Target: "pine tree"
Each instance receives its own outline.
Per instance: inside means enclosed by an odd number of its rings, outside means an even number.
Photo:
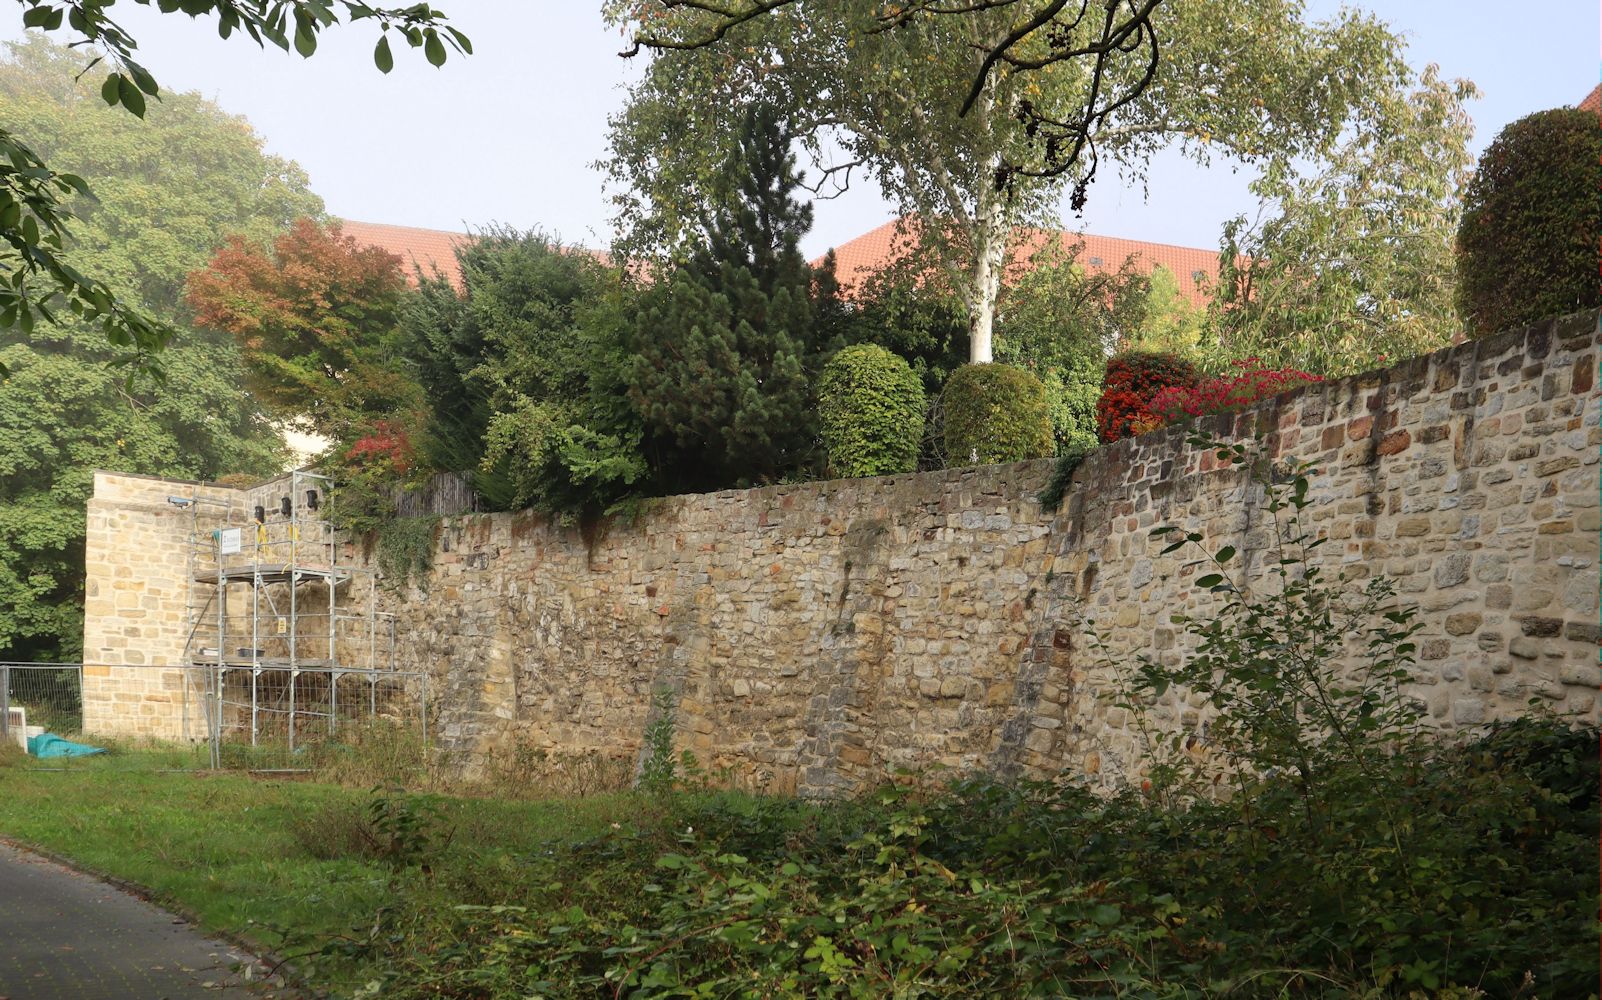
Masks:
[[[822,352],[820,329],[833,327],[832,281],[815,273],[799,251],[799,241],[811,226],[812,207],[795,197],[801,182],[786,132],[771,113],[755,109],[747,114],[737,149],[701,218],[701,245],[670,277],[645,294],[632,345],[630,398],[646,421],[646,448],[659,488],[669,492],[713,489],[771,481],[808,466],[816,449],[816,423],[810,385]]]

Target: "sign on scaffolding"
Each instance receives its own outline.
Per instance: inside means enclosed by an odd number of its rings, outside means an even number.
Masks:
[[[242,548],[242,529],[236,528],[222,529],[218,534],[219,553],[224,555],[240,553]]]

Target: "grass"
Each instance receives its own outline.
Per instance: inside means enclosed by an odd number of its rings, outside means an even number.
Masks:
[[[332,940],[369,920],[390,899],[392,871],[381,860],[350,848],[354,828],[364,827],[373,790],[314,781],[273,779],[193,770],[199,757],[186,747],[117,750],[99,757],[35,762],[13,751],[0,751],[0,836],[65,857],[87,869],[143,886],[159,902],[194,918],[205,930],[232,935],[260,948],[291,954],[300,940]],[[624,793],[558,800],[511,800],[422,795],[450,836],[430,861],[440,883],[455,884],[493,872],[500,892],[515,894],[522,860],[553,843],[585,839],[613,828],[631,827],[649,813],[633,795]],[[332,986],[360,970],[334,968]]]
[[[656,794],[610,791],[614,765],[518,752],[464,790],[386,731],[301,753],[311,770],[292,779],[195,771],[200,755],[183,748],[120,748],[101,758],[39,762],[0,749],[0,833],[150,889],[157,900],[291,961],[310,985],[341,995],[410,1000],[589,999],[604,995],[884,996],[892,983],[923,983],[923,996],[1108,995],[1169,1000],[1195,996],[1447,998],[1595,996],[1595,886],[1596,729],[1526,719],[1462,745],[1420,744],[1409,757],[1354,760],[1322,771],[1315,825],[1301,783],[1264,779],[1247,795],[1217,799],[1205,785],[1180,808],[1144,791],[1101,797],[1078,785],[975,779],[882,788],[858,799],[818,804],[711,789],[698,771]],[[374,788],[398,777],[420,792]],[[1409,819],[1405,830],[1384,825],[1393,810]]]

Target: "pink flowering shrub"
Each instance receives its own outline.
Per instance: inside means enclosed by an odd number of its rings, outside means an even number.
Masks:
[[[1305,385],[1324,381],[1321,377],[1300,370],[1265,368],[1256,356],[1231,363],[1235,371],[1229,374],[1202,380],[1194,386],[1172,386],[1162,389],[1148,404],[1149,413],[1162,425],[1200,416],[1239,410],[1260,400]]]

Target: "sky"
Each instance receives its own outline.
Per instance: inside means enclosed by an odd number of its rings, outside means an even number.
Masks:
[[[313,59],[258,49],[238,38],[223,43],[208,24],[138,6],[113,11],[139,44],[142,60],[167,90],[194,90],[251,121],[271,152],[300,162],[332,214],[349,219],[459,231],[493,222],[545,230],[571,242],[602,246],[610,240],[610,208],[601,173],[592,166],[604,153],[608,117],[619,108],[641,62],[618,58],[624,40],[601,21],[599,0],[437,0],[473,42],[475,55],[431,68],[418,50],[397,50],[395,71],[385,77],[371,63],[376,31],[361,23],[325,33]],[[1598,82],[1599,9],[1594,0],[1550,0],[1539,19],[1520,22],[1506,0],[1375,0],[1364,4],[1405,34],[1414,66],[1437,62],[1446,76],[1473,79],[1484,96],[1471,104],[1477,153],[1503,125],[1532,111],[1577,103]],[[1220,162],[1203,169],[1174,154],[1160,154],[1152,163],[1147,191],[1125,186],[1111,170],[1097,180],[1082,219],[1063,211],[1067,227],[1108,236],[1214,248],[1224,220],[1257,209],[1247,187],[1251,174]],[[814,229],[802,246],[817,255],[894,217],[893,211],[868,184],[817,206]],[[1321,17],[1339,9],[1335,0],[1309,0],[1310,11]],[[0,38],[20,37],[14,21]]]

